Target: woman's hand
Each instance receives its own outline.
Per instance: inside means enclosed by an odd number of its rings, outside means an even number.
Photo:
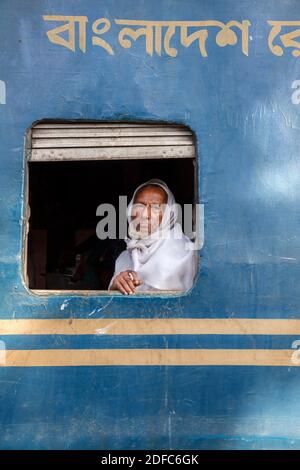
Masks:
[[[121,271],[115,278],[110,288],[112,290],[118,290],[125,295],[131,294],[135,293],[135,288],[140,285],[144,282],[141,280],[136,272],[132,270]]]

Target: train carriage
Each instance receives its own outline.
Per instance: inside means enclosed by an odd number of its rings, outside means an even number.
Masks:
[[[299,214],[300,84],[300,0],[188,0],[116,1],[1,0],[0,34],[2,47],[0,57],[0,290],[0,395],[1,449],[300,449],[300,403],[298,398],[300,329],[300,218]],[[182,292],[175,289],[140,291],[128,296],[108,288],[117,258],[125,246],[119,230],[127,226],[118,218],[113,239],[98,236],[97,228],[103,217],[103,203],[114,207],[118,216],[135,188],[153,177],[167,182],[181,208],[189,207],[191,223],[188,235],[197,248],[197,270],[192,288]]]

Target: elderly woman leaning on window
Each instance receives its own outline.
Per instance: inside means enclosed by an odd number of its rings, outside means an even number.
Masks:
[[[127,247],[116,259],[114,274],[109,284],[108,290],[117,290],[126,295],[142,290],[172,290],[187,291],[192,287],[197,269],[197,257],[195,245],[183,232],[181,226],[177,221],[178,215],[176,202],[173,194],[165,183],[158,179],[152,179],[137,187],[127,209],[127,215],[129,224],[128,235],[125,239]]]

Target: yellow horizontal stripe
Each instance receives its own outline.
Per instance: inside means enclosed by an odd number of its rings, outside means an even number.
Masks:
[[[194,334],[255,335],[300,335],[300,320],[290,319],[240,319],[236,318],[224,319],[188,319],[182,318],[178,319],[170,318],[164,319],[160,318],[148,319],[127,319],[109,318],[107,319],[22,319],[0,320],[0,335],[93,335],[97,334],[106,335],[158,335],[181,334]]]
[[[215,365],[222,366],[293,366],[297,365],[292,360],[292,355],[294,351],[290,350],[238,349],[184,349],[106,349],[102,350],[88,349],[84,350],[80,349],[59,349],[55,350],[12,350],[2,351],[1,365],[5,367],[18,366],[26,367],[39,366],[135,366],[207,366],[211,366]]]

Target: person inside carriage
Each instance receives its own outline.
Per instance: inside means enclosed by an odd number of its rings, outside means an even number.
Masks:
[[[133,294],[137,291],[153,291],[157,290],[178,291],[187,291],[192,287],[197,269],[197,256],[195,243],[183,233],[181,225],[178,221],[178,211],[174,196],[165,182],[159,179],[151,179],[137,187],[127,208],[128,234],[125,238],[127,248],[116,258],[114,273],[109,283],[108,290],[117,290],[126,295]]]

